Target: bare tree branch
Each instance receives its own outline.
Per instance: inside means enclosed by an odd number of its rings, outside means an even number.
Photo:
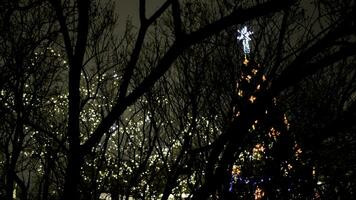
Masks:
[[[181,40],[182,37],[184,33],[182,31],[181,11],[180,10],[179,0],[173,0],[172,3],[172,13],[174,25],[174,29],[176,40]]]
[[[166,72],[174,61],[179,55],[182,52],[191,45],[196,43],[213,34],[218,32],[231,25],[242,23],[248,20],[252,19],[278,11],[289,6],[294,1],[280,1],[270,1],[266,3],[258,5],[254,7],[245,9],[238,9],[231,14],[200,29],[186,36],[183,41],[174,43],[158,63],[156,68],[140,83],[134,91],[125,98],[121,97],[120,101],[114,105],[111,112],[101,122],[90,138],[86,141],[82,147],[84,152],[89,152],[92,147],[98,142],[102,136],[125,110],[127,106],[131,105],[154,85],[159,78]],[[121,95],[126,91],[127,87],[123,87]],[[128,73],[129,76],[132,72]]]

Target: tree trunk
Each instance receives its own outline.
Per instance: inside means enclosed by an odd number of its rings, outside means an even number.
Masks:
[[[16,121],[16,126],[12,142],[12,150],[10,159],[9,157],[9,162],[7,170],[6,179],[6,194],[5,199],[8,200],[13,200],[13,195],[14,185],[16,173],[16,168],[17,162],[22,148],[23,138],[24,140],[23,119],[23,90],[24,86],[22,78],[22,60],[16,57],[17,77],[19,81],[16,84],[18,89],[19,90],[15,92],[15,99]]]
[[[80,168],[82,163],[82,159],[78,148],[78,150],[71,151],[70,154],[68,162],[68,166],[67,166],[65,179],[64,188],[62,199],[64,200],[73,199],[77,199],[79,200],[80,198],[78,187],[80,180]]]
[[[5,192],[6,190],[5,199],[6,200],[13,200],[14,181],[14,173],[13,168],[10,167],[10,169],[8,169],[8,171],[6,175],[6,184],[5,189],[6,187]]]
[[[80,168],[82,163],[83,157],[81,153],[80,142],[80,128],[79,124],[80,112],[80,90],[79,92],[80,84],[80,71],[81,61],[75,60],[69,70],[69,107],[68,127],[67,134],[69,141],[69,149],[67,157],[68,158],[68,162],[66,170],[65,183],[64,182],[63,200],[74,199],[79,199],[79,195],[78,186],[80,179]]]
[[[49,195],[49,187],[51,183],[50,181],[51,175],[51,171],[54,164],[53,160],[57,159],[54,154],[52,148],[48,146],[46,146],[46,161],[45,166],[43,179],[42,198],[43,200],[47,200]]]
[[[15,174],[14,179],[17,184],[17,185],[20,189],[20,193],[19,197],[20,197],[19,199],[23,200],[27,200],[28,190],[28,188],[24,182],[24,181],[19,178],[17,174]]]

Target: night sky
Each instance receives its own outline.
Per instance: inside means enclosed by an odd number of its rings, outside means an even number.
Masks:
[[[138,17],[139,1],[137,0],[118,0],[117,2],[116,0],[116,5],[119,16],[119,23],[120,25],[125,24],[126,19],[132,19],[133,24],[137,26],[138,25],[139,25]],[[149,0],[147,1],[146,2],[146,17],[149,17],[156,9],[160,7],[161,4],[165,2],[164,0]]]

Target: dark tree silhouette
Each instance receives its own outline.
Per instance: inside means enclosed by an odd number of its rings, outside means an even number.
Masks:
[[[260,119],[276,97],[287,102],[281,104],[291,118],[291,123],[298,124],[292,131],[301,143],[309,159],[316,164],[318,173],[324,173],[328,168],[317,159],[317,152],[313,145],[317,143],[321,150],[325,145],[325,139],[336,138],[343,132],[337,124],[350,125],[346,132],[353,132],[351,120],[354,116],[354,69],[334,81],[346,80],[341,86],[338,115],[333,118],[320,121],[312,130],[318,130],[307,136],[300,133],[313,125],[304,120],[300,125],[297,118],[303,116],[293,109],[294,103],[304,111],[306,116],[319,115],[313,110],[296,103],[304,100],[305,95],[300,95],[297,87],[306,88],[309,81],[317,84],[321,70],[325,80],[331,80],[329,72],[347,64],[353,66],[356,50],[355,37],[355,1],[308,1],[288,0],[252,1],[194,1],[164,0],[160,7],[149,16],[146,11],[147,1],[139,0],[139,27],[135,27],[128,21],[124,30],[119,30],[114,1],[66,0],[26,0],[0,3],[2,9],[1,18],[0,100],[1,124],[0,177],[1,195],[11,200],[14,192],[22,199],[96,199],[109,192],[112,199],[145,198],[181,198],[183,193],[194,199],[222,198],[228,196],[226,186],[230,180],[228,172],[245,145],[253,145],[253,141],[248,140],[249,129],[256,119]],[[243,56],[236,40],[236,28],[248,23],[254,30],[251,59],[263,65],[267,79],[264,90],[257,94],[254,103],[241,106],[240,114],[231,120],[235,84],[241,73]],[[319,94],[307,97],[313,99],[320,98]]]
[[[73,18],[78,20],[72,29],[69,29],[68,20],[65,15],[67,7],[71,4],[64,4],[59,1],[52,1],[52,6],[56,13],[60,25],[69,66],[69,75],[68,82],[69,94],[68,98],[69,102],[68,115],[68,131],[67,135],[69,144],[68,165],[66,171],[66,175],[64,187],[63,199],[67,199],[71,197],[79,198],[79,194],[77,189],[80,178],[80,168],[83,162],[84,156],[88,154],[100,141],[102,137],[124,111],[153,86],[156,81],[165,73],[176,58],[188,47],[196,43],[202,39],[225,28],[234,24],[239,23],[270,13],[277,11],[282,8],[288,6],[291,2],[272,1],[247,8],[241,8],[234,11],[230,14],[206,25],[190,33],[186,33],[181,23],[180,8],[178,1],[166,1],[152,16],[147,17],[145,13],[145,6],[146,2],[143,0],[140,3],[140,26],[133,50],[127,65],[124,69],[121,82],[117,101],[112,107],[111,111],[102,120],[94,131],[84,143],[80,145],[80,130],[79,126],[80,110],[80,76],[85,57],[85,53],[89,36],[90,20],[90,9],[96,2],[84,1],[78,1],[74,8],[78,14]],[[127,94],[129,84],[141,53],[146,33],[148,29],[169,6],[172,6],[172,14],[174,25],[174,39],[173,43],[161,57],[156,66],[152,70],[132,92]]]

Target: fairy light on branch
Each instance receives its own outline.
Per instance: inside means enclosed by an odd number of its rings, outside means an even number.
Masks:
[[[261,200],[264,196],[265,194],[263,190],[258,186],[257,185],[254,195],[254,199],[257,200]]]
[[[265,148],[263,144],[256,144],[252,151],[252,153],[253,159],[257,160],[261,160],[265,152]]]

